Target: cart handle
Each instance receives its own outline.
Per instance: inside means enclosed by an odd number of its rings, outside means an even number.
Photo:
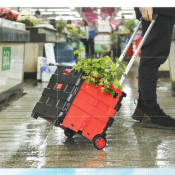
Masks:
[[[138,47],[136,51],[132,57],[130,61],[125,70],[125,74],[127,75],[132,65],[135,60],[137,55],[145,41],[151,30],[154,24],[156,19],[158,16],[157,14],[153,14],[153,19],[148,28]],[[126,53],[131,43],[137,32],[139,28],[142,23],[143,19],[143,17],[141,17],[137,26],[129,41],[122,54],[120,55],[119,60],[120,61],[122,61],[125,56]],[[123,82],[125,78],[126,77],[122,75],[122,76],[119,82],[120,84],[121,86]],[[116,64],[116,68],[117,67],[120,65]]]

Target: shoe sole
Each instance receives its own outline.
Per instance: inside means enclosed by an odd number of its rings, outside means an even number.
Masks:
[[[142,122],[143,117],[137,117],[134,115],[132,115],[132,118],[137,121]]]
[[[133,115],[132,116],[133,119],[138,121],[142,122],[143,116],[144,118],[144,114],[140,109],[136,109],[138,110],[135,110]]]
[[[175,127],[167,127],[156,124],[146,122],[142,122],[141,125],[142,127],[153,128],[163,129],[170,130],[175,130]]]

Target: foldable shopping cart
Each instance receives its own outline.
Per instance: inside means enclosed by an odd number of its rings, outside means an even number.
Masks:
[[[97,87],[91,83],[87,84],[83,78],[84,72],[75,72],[73,69],[72,71],[70,66],[63,66],[59,65],[56,71],[52,76],[48,85],[44,90],[40,99],[37,103],[33,110],[32,117],[37,119],[39,117],[46,119],[54,125],[63,129],[66,136],[69,137],[73,137],[75,133],[78,133],[90,140],[92,140],[95,148],[100,149],[104,148],[106,144],[106,132],[108,128],[113,124],[114,118],[115,113],[119,111],[121,106],[121,102],[124,96],[126,98],[126,94],[120,90],[115,88],[111,85],[110,89],[112,89],[115,93],[115,97],[111,96],[105,92],[101,93],[101,86]],[[126,68],[125,73],[126,74],[128,73],[138,53],[155,22],[157,15],[153,15],[153,20],[150,25],[141,42]],[[142,17],[138,24],[127,45],[124,50],[119,59],[121,62],[125,55],[142,22]],[[125,78],[123,75],[120,80],[120,85],[122,84]]]

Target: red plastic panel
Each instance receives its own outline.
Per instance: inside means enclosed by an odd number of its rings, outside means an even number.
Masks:
[[[100,110],[105,114],[107,114],[110,108],[111,107],[101,102],[100,101],[96,107],[96,108]]]
[[[91,117],[88,113],[86,116],[87,117],[84,117],[83,121],[79,129],[80,131],[84,131],[84,130],[88,124],[90,119],[91,119]]]
[[[117,100],[108,94],[106,93],[101,93],[100,98],[99,96],[99,101],[103,102],[104,103],[112,108],[114,108],[116,104],[117,101],[115,101]]]
[[[94,85],[90,83],[88,85],[84,80],[84,82],[81,87],[81,91],[82,90],[89,94],[95,98],[98,98],[100,96],[101,92],[99,90],[98,92],[98,87],[97,87]]]
[[[87,113],[91,113],[90,112],[93,106],[85,101],[83,100],[78,97],[76,97],[73,102],[73,106],[74,105],[81,109]]]
[[[85,116],[86,118],[86,112],[83,110],[82,110],[79,108],[73,105],[72,104],[65,118],[64,119],[62,124],[67,127],[75,131],[75,132],[79,132],[78,131],[84,119]]]
[[[105,113],[102,111],[96,108],[93,108],[91,114],[92,116],[105,123],[107,123],[108,120],[110,116],[108,115],[106,114],[108,113]]]
[[[94,139],[92,138],[98,134],[101,134],[103,132],[103,128],[107,125],[106,124],[94,117],[91,117],[91,118],[88,124],[84,130],[82,134],[82,135],[91,140]]]
[[[94,104],[93,103],[95,99],[95,98],[84,91],[80,89],[76,96],[77,97],[81,99],[90,104]]]

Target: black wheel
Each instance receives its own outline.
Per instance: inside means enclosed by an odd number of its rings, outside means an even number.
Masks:
[[[103,149],[106,145],[106,138],[103,136],[100,135],[96,137],[93,139],[93,144],[95,148],[101,150],[99,149]]]
[[[55,120],[53,124],[54,124],[54,126],[58,127],[60,124],[60,122],[61,124],[64,118],[64,116],[60,116],[59,118]]]
[[[34,113],[33,112],[31,116],[36,119],[39,117]]]
[[[67,137],[72,138],[75,134],[76,132],[68,128],[65,128],[64,133]]]

